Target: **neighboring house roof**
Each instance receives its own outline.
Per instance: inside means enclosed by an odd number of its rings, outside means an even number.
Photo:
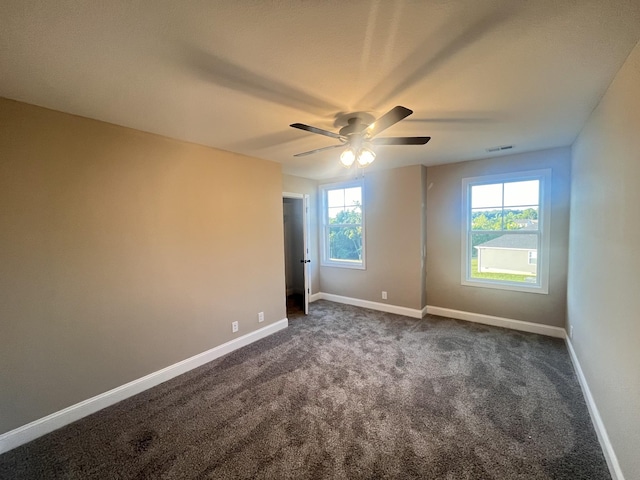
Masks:
[[[538,220],[530,219],[516,219],[515,222],[517,225],[521,226],[522,229],[529,229],[527,230],[535,229],[537,228]]]
[[[476,246],[476,248],[495,248],[518,249],[537,250],[537,235],[531,234],[509,234],[509,233]]]

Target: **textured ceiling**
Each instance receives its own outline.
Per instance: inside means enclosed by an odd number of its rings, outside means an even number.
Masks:
[[[294,159],[293,154],[330,145],[336,140],[290,128],[295,121],[335,131],[340,113],[360,111],[379,116],[397,104],[415,110],[412,116],[388,129],[383,136],[432,136],[432,141],[424,146],[376,146],[378,158],[371,168],[388,168],[419,163],[430,165],[487,157],[486,148],[514,143],[513,153],[570,145],[640,36],[640,0],[539,0],[393,1],[229,0],[211,1],[111,0],[107,2],[4,0],[0,4],[0,96],[282,163],[284,173],[320,179],[344,173],[337,161],[339,149]]]

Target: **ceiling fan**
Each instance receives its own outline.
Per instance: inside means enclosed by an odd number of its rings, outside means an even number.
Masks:
[[[412,114],[413,111],[402,106],[396,106],[373,122],[366,123],[368,119],[361,114],[353,114],[345,117],[347,124],[336,133],[300,123],[290,124],[291,127],[326,136],[339,140],[340,144],[321,148],[293,155],[297,157],[304,156],[331,149],[346,147],[340,156],[341,163],[348,168],[357,160],[359,166],[363,167],[369,165],[375,158],[375,152],[371,149],[371,145],[425,145],[432,137],[384,137],[374,138],[381,132]]]

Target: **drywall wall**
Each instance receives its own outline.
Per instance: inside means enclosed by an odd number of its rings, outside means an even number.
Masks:
[[[568,284],[568,324],[573,327],[572,343],[626,480],[640,479],[640,351],[640,191],[638,184],[640,172],[640,43],[635,48],[617,75],[573,146],[571,212]]]
[[[421,309],[421,222],[422,188],[421,164],[395,169],[364,173],[365,247],[366,270],[359,270],[336,267],[320,266],[320,278],[322,292],[354,298],[416,309]],[[322,183],[331,183],[354,178],[353,177],[328,180]],[[388,291],[388,297],[385,301],[381,297],[381,291]]]
[[[566,314],[566,282],[570,187],[570,148],[561,148],[482,160],[427,167],[427,305],[560,327],[564,326]],[[461,285],[462,197],[462,178],[543,169],[552,169],[551,195],[550,264],[549,294],[542,294],[492,289]]]
[[[310,274],[311,294],[320,292],[319,262],[318,251],[318,185],[317,181],[300,177],[289,175],[282,175],[282,191],[284,192],[309,195],[309,208],[308,217],[310,238],[309,239],[309,258],[311,262],[309,266]]]
[[[281,168],[278,164],[173,140],[0,98],[0,382],[0,434],[209,349],[285,317]],[[231,321],[240,321],[240,333],[231,333]],[[257,324],[257,312],[265,311],[265,323]]]

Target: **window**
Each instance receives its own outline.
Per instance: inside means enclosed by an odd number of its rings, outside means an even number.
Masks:
[[[549,200],[550,170],[534,171],[463,179],[463,208],[462,277],[460,282],[464,285],[548,294],[549,246]]]
[[[327,185],[321,186],[323,228],[322,239],[322,265],[362,269],[365,269],[364,256],[364,226],[363,193],[362,183],[359,181]]]

